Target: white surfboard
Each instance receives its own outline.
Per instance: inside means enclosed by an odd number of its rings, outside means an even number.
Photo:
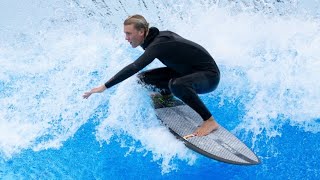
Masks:
[[[185,145],[189,148],[201,154],[214,159],[224,162],[233,164],[248,165],[252,165],[259,164],[260,162],[259,158],[241,141],[235,136],[223,127],[220,125],[219,129],[213,132],[206,136],[200,137],[195,136],[187,138],[185,136],[190,134],[194,132],[199,125],[203,122],[201,116],[192,109],[179,100],[175,99],[168,103],[163,103],[155,102],[155,109],[157,116],[171,131],[177,137],[185,142]]]

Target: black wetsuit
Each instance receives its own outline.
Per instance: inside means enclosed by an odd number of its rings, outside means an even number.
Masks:
[[[220,79],[220,72],[214,60],[208,52],[203,47],[172,32],[168,31],[159,31],[157,28],[153,27],[149,29],[149,33],[144,42],[141,46],[145,51],[137,60],[124,68],[108,81],[104,84],[108,88],[126,79],[141,70],[149,64],[156,58],[160,60],[166,67],[154,69],[140,73],[138,77],[143,82],[161,89],[163,94],[172,93],[192,108],[205,120],[209,119],[212,115],[200,99],[197,94],[207,93],[213,91],[217,86]]]

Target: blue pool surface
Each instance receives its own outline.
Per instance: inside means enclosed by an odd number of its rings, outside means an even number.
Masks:
[[[318,103],[320,99],[319,69],[320,45],[319,0],[301,1],[237,1],[215,1],[201,0],[196,2],[183,0],[171,1],[138,1],[134,4],[129,0],[110,1],[66,0],[56,0],[49,2],[33,1],[21,3],[16,0],[5,0],[0,7],[0,179],[262,179],[320,179],[319,159],[320,115]],[[212,54],[221,71],[221,80],[217,90],[200,96],[219,123],[234,134],[254,151],[261,160],[261,165],[247,166],[227,164],[205,157],[188,149],[178,140],[157,119],[149,97],[149,91],[137,83],[136,77],[132,77],[100,94],[94,94],[87,100],[82,98],[83,93],[105,82],[126,65],[132,62],[144,52],[141,48],[132,49],[124,37],[122,23],[126,16],[137,13],[143,14],[152,25],[162,30],[171,30],[202,45]],[[155,61],[143,70],[162,66],[161,62]]]

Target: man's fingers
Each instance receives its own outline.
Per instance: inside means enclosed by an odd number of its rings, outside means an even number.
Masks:
[[[85,99],[89,99],[87,98],[92,94],[89,92],[85,92],[82,97]]]

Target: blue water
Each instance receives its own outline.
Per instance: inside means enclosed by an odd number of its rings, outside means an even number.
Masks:
[[[320,41],[319,0],[299,1],[254,0],[218,1],[203,0],[195,2],[182,0],[170,1],[138,1],[134,4],[129,0],[114,1],[58,0],[47,2],[32,0],[22,3],[15,0],[4,0],[0,4],[0,179],[182,179],[320,179],[319,159],[320,119],[319,105],[320,97],[320,58]],[[81,96],[86,91],[105,82],[124,66],[137,58],[143,52],[140,48],[132,49],[124,39],[122,28],[123,19],[133,13],[143,14],[151,24],[163,30],[169,29],[201,44],[212,54],[221,70],[222,78],[217,90],[201,97],[220,124],[231,131],[257,154],[262,162],[255,166],[244,166],[225,164],[202,156],[188,149],[167,130],[156,118],[146,89],[137,84],[135,76],[101,94],[95,94],[85,101]],[[145,69],[162,66],[156,60]]]

